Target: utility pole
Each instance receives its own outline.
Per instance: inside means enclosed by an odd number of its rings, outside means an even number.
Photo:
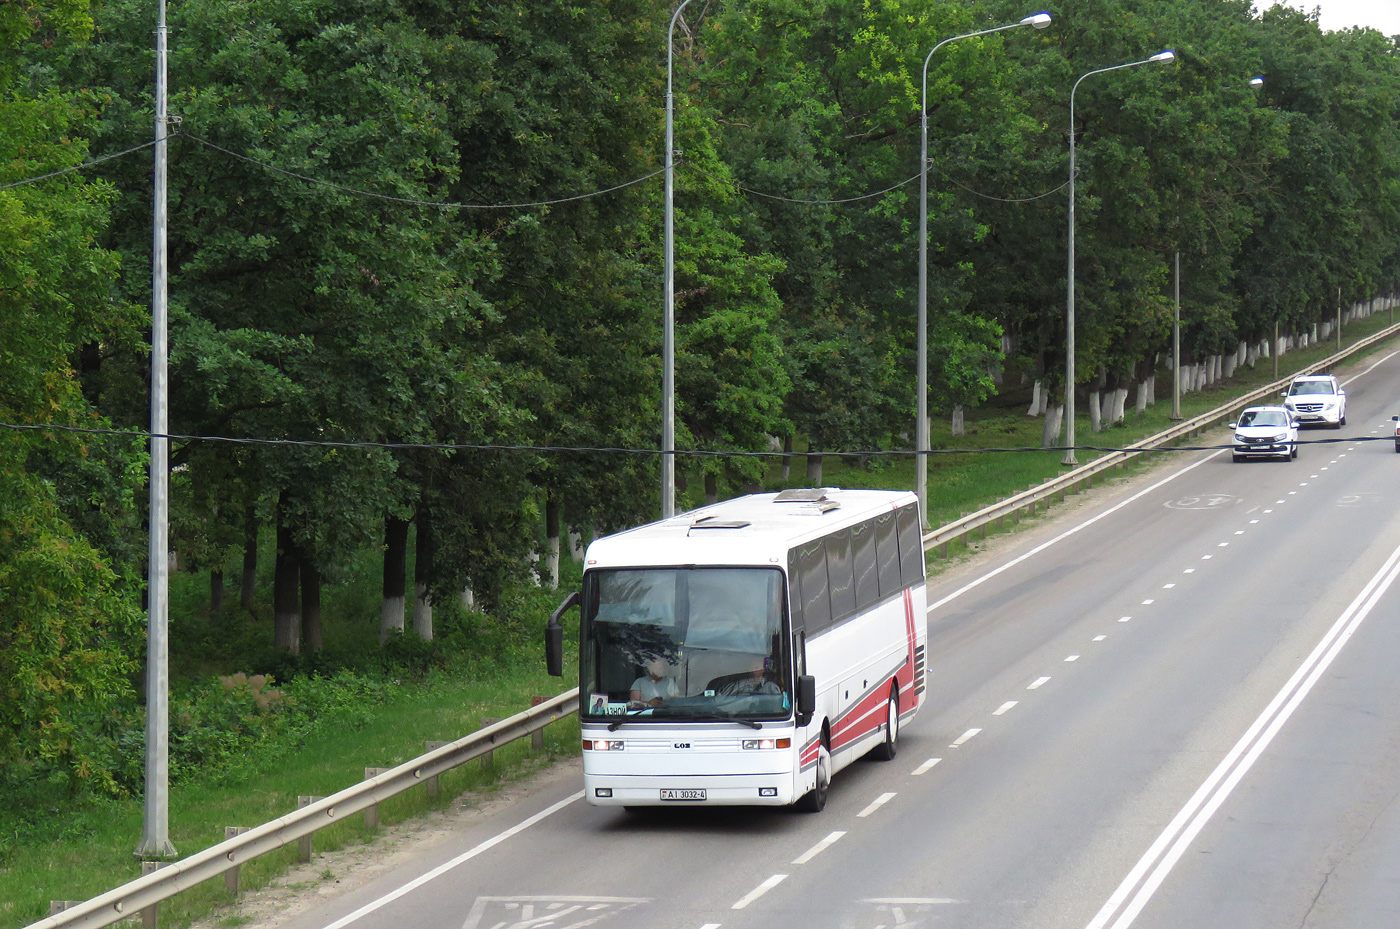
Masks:
[[[154,174],[151,381],[150,499],[148,535],[148,640],[147,644],[145,780],[142,839],[135,852],[136,857],[154,859],[175,857],[176,851],[168,836],[168,588],[169,558],[168,530],[167,263],[167,37],[165,0],[159,0],[156,36],[156,76]]]

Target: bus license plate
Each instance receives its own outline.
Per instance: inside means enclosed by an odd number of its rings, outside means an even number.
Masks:
[[[706,789],[679,789],[661,788],[659,798],[663,801],[706,801]]]

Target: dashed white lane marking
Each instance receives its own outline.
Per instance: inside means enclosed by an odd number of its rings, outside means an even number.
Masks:
[[[1220,542],[1222,543],[1218,543],[1217,547],[1228,547],[1229,543],[1227,542]]]
[[[798,865],[807,863],[820,853],[828,848],[845,835],[846,831],[834,831],[803,854],[791,863]]]
[[[935,757],[927,760],[912,772],[912,776],[918,776],[923,774],[941,762],[941,757]]]
[[[897,795],[892,792],[887,792],[878,797],[873,801],[863,810],[857,814],[857,818],[863,818],[868,817]]]
[[[1100,635],[1093,637],[1092,641],[1097,642],[1103,641],[1106,639],[1106,635]]]
[[[1196,568],[1187,568],[1183,570],[1183,574],[1190,574],[1195,573]]]
[[[1265,509],[1263,512],[1266,514],[1270,514],[1273,512],[1272,508],[1268,508],[1270,509]]]
[[[1233,533],[1236,535],[1242,535],[1244,534],[1244,530],[1237,530]]]
[[[784,880],[789,875],[785,874],[775,874],[766,880],[747,895],[732,905],[732,909],[743,909]]]
[[[971,728],[956,739],[949,747],[954,748],[959,747],[965,743],[980,732],[981,728]]]
[[[1252,526],[1254,524],[1256,524],[1260,521],[1257,519],[1254,519],[1249,521]]]
[[[1213,556],[1212,556],[1208,554],[1207,555],[1203,555],[1201,560],[1211,560]]]
[[[1142,601],[1140,605],[1150,605],[1154,603],[1154,599],[1149,598]]]
[[[1118,623],[1124,623],[1128,622],[1133,618],[1130,616],[1123,616],[1118,619]]]
[[[1018,701],[1007,701],[995,710],[992,715],[999,716],[1004,714],[1018,704]]]
[[[1030,684],[1028,685],[1026,689],[1031,690],[1037,689],[1047,683],[1051,678],[1048,676],[1043,676],[1038,678]]]
[[[1065,662],[1073,662],[1079,659],[1080,655],[1076,654],[1071,654],[1064,659]]]
[[[1175,583],[1168,583],[1163,585],[1163,589],[1172,589],[1176,586]]]
[[[1060,542],[1106,518],[1126,506],[1153,492],[1173,480],[1211,461],[1225,452],[1223,448],[1173,473],[1053,538],[1046,541],[928,605],[927,611],[930,615],[941,606]]]
[[[717,923],[709,923],[699,928],[702,929],[720,929],[721,924]]]

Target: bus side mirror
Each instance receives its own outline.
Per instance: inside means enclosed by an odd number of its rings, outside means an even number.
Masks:
[[[569,595],[551,615],[545,631],[545,644],[547,671],[549,675],[559,677],[563,672],[563,629],[559,619],[566,611],[581,602],[581,592],[575,591]]]
[[[816,684],[815,677],[811,675],[801,675],[797,678],[796,687],[796,713],[799,725],[806,725],[814,714],[816,709]]]

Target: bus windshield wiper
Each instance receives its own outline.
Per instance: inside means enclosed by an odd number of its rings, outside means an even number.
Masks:
[[[684,721],[693,722],[735,722],[757,730],[763,728],[762,723],[757,721],[725,714],[712,714],[710,715],[702,715],[681,717]]]
[[[735,722],[753,729],[763,729],[762,723],[754,720],[723,714],[712,714],[707,715],[663,717],[669,721],[684,722]],[[607,727],[609,731],[616,731],[620,726],[629,721],[626,717],[609,723]]]

